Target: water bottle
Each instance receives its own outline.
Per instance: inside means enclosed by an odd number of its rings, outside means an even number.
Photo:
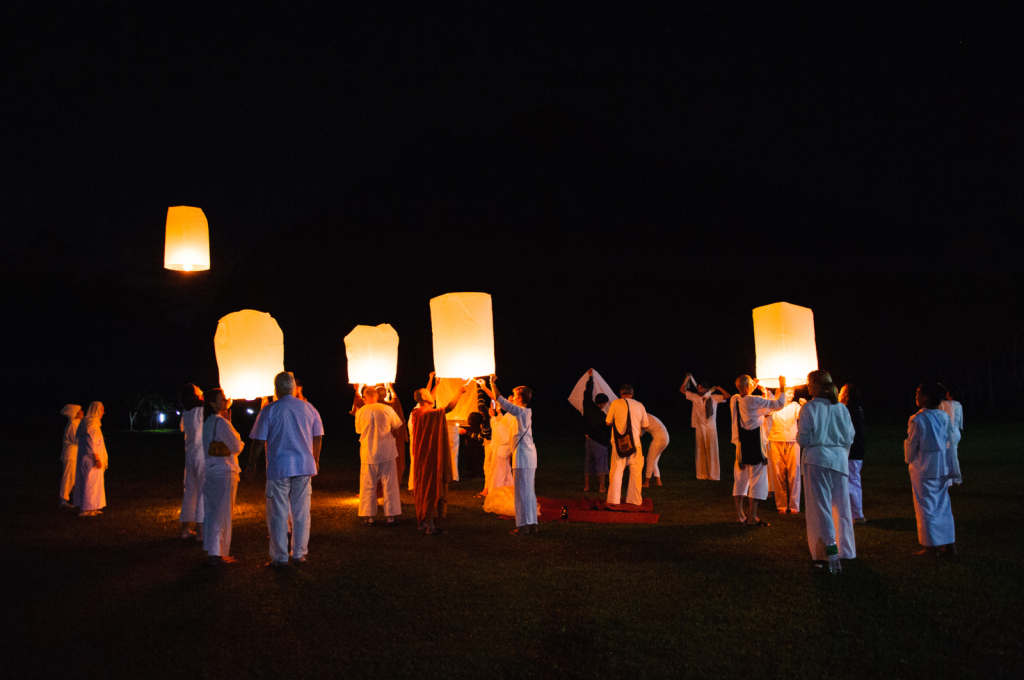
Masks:
[[[834,541],[830,541],[826,547],[826,551],[828,558],[829,569],[830,573],[835,574],[841,573],[842,570],[838,551],[838,547]]]

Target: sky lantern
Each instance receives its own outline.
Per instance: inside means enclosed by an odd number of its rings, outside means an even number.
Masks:
[[[168,207],[165,242],[165,260],[164,267],[171,270],[188,272],[210,270],[209,242],[209,234],[207,218],[200,208],[186,206]]]
[[[270,314],[253,310],[243,310],[226,315],[220,319],[214,340],[216,356],[219,370],[220,386],[228,398],[249,400],[274,394],[274,377],[284,370],[283,332],[276,321]]]
[[[452,293],[433,298],[430,302],[435,373],[440,378],[460,378],[465,379],[493,374],[495,369],[491,296],[485,293],[471,293]]]
[[[350,384],[362,384],[375,385],[381,383],[393,383],[396,379],[399,338],[397,332],[388,324],[381,324],[377,326],[357,325],[344,339],[348,364],[348,379]]]
[[[802,385],[807,383],[807,374],[818,369],[813,314],[811,309],[784,302],[754,308],[753,313],[756,359],[756,375],[761,384],[771,388],[778,388],[778,375],[784,375],[788,385]]]

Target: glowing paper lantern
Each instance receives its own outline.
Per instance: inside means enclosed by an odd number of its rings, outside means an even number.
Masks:
[[[784,375],[788,385],[806,385],[808,373],[818,368],[813,317],[812,309],[782,302],[755,308],[753,313],[756,359],[756,372],[759,382],[767,387],[778,388],[778,375]]]
[[[396,377],[399,337],[396,331],[388,324],[381,324],[375,327],[358,324],[344,339],[348,364],[348,375],[349,383],[354,384],[362,383],[371,385],[394,382]]]
[[[431,299],[430,303],[433,334],[433,348],[436,376],[442,378],[468,378],[493,374],[495,370],[491,297],[484,293],[451,293]]]
[[[187,206],[168,207],[165,242],[165,268],[178,271],[201,271],[210,269],[209,235],[207,218],[201,209]]]
[[[220,319],[214,340],[221,387],[228,398],[249,400],[274,394],[274,376],[284,370],[283,332],[273,317],[268,313],[251,310],[243,310],[226,315]]]

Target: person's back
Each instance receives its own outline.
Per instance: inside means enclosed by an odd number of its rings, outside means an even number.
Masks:
[[[358,410],[355,419],[355,430],[360,433],[360,455],[363,463],[379,463],[397,458],[397,450],[393,430],[398,429],[402,424],[394,410],[388,405],[378,402],[365,405]]]
[[[768,434],[768,440],[783,442],[791,441],[795,442],[797,438],[798,421],[800,412],[800,404],[796,401],[791,401],[787,406],[772,414],[772,424]]]
[[[252,439],[265,439],[267,452],[267,480],[296,476],[315,475],[317,471],[313,453],[313,437],[323,433],[319,412],[308,402],[300,400],[291,395],[284,395],[262,409],[253,430]]]
[[[848,409],[841,403],[832,403],[826,398],[816,398],[803,406],[800,415],[798,439],[802,449],[803,462],[839,471],[848,474],[847,454],[854,437],[854,432]]]
[[[909,431],[905,453],[905,462],[910,465],[913,471],[923,478],[942,478],[949,474],[947,447],[951,425],[947,415],[939,409],[922,408],[909,419],[908,426]]]
[[[649,420],[644,405],[631,397],[627,398],[623,397],[612,401],[606,416],[606,423],[610,422],[616,433],[625,434],[627,417],[630,421],[631,429],[635,441],[638,446],[643,428],[649,427]]]

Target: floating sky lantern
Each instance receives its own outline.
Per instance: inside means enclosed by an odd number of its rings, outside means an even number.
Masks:
[[[495,370],[492,308],[490,295],[483,293],[451,293],[431,299],[430,304],[433,335],[433,349],[436,375],[440,378],[467,378],[491,375]]]
[[[375,385],[381,383],[394,383],[396,376],[399,339],[397,332],[388,324],[381,324],[377,326],[357,325],[344,339],[348,364],[348,379],[350,384],[364,384]]]
[[[210,270],[209,235],[207,218],[201,209],[187,206],[168,207],[165,242],[165,269],[189,272]]]
[[[808,372],[818,369],[813,314],[811,309],[783,302],[755,308],[753,313],[756,359],[756,375],[761,384],[773,388],[778,388],[778,375],[785,376],[788,385],[806,385]]]
[[[270,314],[253,310],[243,310],[226,315],[220,319],[214,340],[221,387],[228,398],[249,400],[274,394],[274,376],[284,370],[283,332],[276,321]]]

